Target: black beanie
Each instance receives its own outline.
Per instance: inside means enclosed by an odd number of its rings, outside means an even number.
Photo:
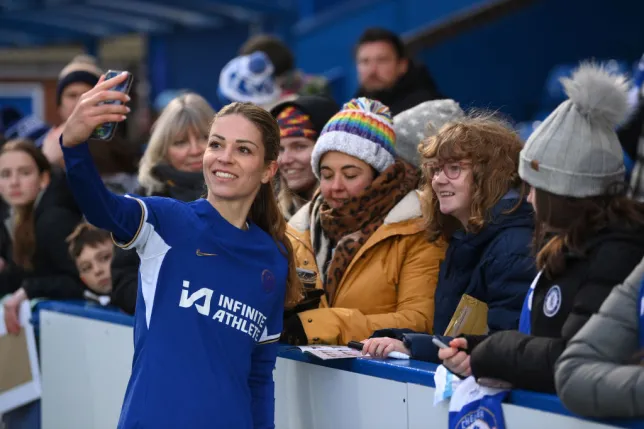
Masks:
[[[92,87],[96,85],[102,74],[102,70],[97,66],[95,61],[92,57],[85,55],[81,55],[74,58],[60,73],[56,91],[56,99],[57,105],[61,104],[62,93],[66,87],[74,83],[84,83],[89,85]]]

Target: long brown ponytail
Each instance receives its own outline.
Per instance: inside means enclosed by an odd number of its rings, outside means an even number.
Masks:
[[[14,263],[26,270],[33,270],[33,265],[32,261],[36,243],[34,217],[34,208],[35,200],[25,205],[14,207],[15,213],[15,220],[13,234],[12,258]],[[0,155],[14,151],[23,152],[33,159],[40,175],[51,172],[51,165],[41,151],[36,148],[29,140],[18,139],[7,142],[0,151]]]
[[[295,260],[291,243],[286,234],[286,222],[279,208],[271,182],[261,186],[250,209],[249,219],[269,234],[280,246],[288,261],[288,275],[286,288],[285,307],[290,309],[302,300],[302,285],[297,275]],[[276,161],[279,153],[280,133],[278,125],[273,116],[265,110],[250,103],[235,102],[226,106],[216,114],[215,120],[220,117],[233,114],[242,115],[256,126],[262,135],[265,152],[264,162]]]

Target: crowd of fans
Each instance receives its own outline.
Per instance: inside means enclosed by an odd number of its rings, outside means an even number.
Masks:
[[[465,113],[457,102],[440,94],[427,69],[407,56],[401,39],[384,29],[368,29],[356,43],[355,58],[360,86],[353,99],[340,104],[331,98],[327,81],[296,69],[291,51],[275,37],[261,36],[250,39],[221,71],[218,90],[220,102],[249,101],[270,111],[280,127],[279,176],[274,184],[280,209],[289,223],[288,233],[300,274],[307,284],[302,302],[285,312],[282,341],[293,345],[365,342],[364,352],[380,358],[399,350],[416,359],[443,364],[456,375],[504,381],[512,387],[559,394],[564,404],[576,413],[601,417],[644,417],[644,376],[640,286],[644,272],[644,205],[640,204],[643,109],[642,95],[629,104],[629,91],[638,85],[597,65],[582,65],[564,84],[567,97],[524,142],[506,120],[487,113]],[[134,314],[137,299],[139,257],[135,251],[114,247],[108,233],[85,222],[69,191],[58,138],[79,97],[97,83],[102,72],[92,59],[84,56],[75,59],[60,73],[57,95],[60,123],[52,127],[4,108],[0,117],[0,196],[0,297],[4,297],[5,320],[9,333],[17,333],[19,304],[28,299],[87,299]],[[190,202],[203,196],[202,158],[215,109],[198,94],[183,90],[167,103],[153,126],[147,143],[135,145],[118,134],[112,142],[90,141],[90,149],[103,180],[115,193],[170,197]],[[628,186],[624,152],[636,161]],[[451,348],[439,350],[431,340],[436,335]]]

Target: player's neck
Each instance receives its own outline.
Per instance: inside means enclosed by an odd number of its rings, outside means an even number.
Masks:
[[[212,206],[216,209],[221,216],[232,225],[240,229],[245,230],[247,229],[247,219],[253,200],[246,201],[244,200],[221,200],[214,197],[210,193],[208,200]]]

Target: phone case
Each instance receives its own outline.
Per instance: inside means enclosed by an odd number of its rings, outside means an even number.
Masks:
[[[118,125],[118,122],[109,122],[98,126],[91,134],[90,139],[109,141],[113,138]],[[128,72],[128,78],[126,81],[112,89],[118,91],[128,94],[130,91],[133,80],[132,74]],[[106,81],[121,74],[124,71],[119,71],[109,70],[106,74]],[[114,102],[103,102],[106,103],[113,103],[122,104],[118,101]]]

